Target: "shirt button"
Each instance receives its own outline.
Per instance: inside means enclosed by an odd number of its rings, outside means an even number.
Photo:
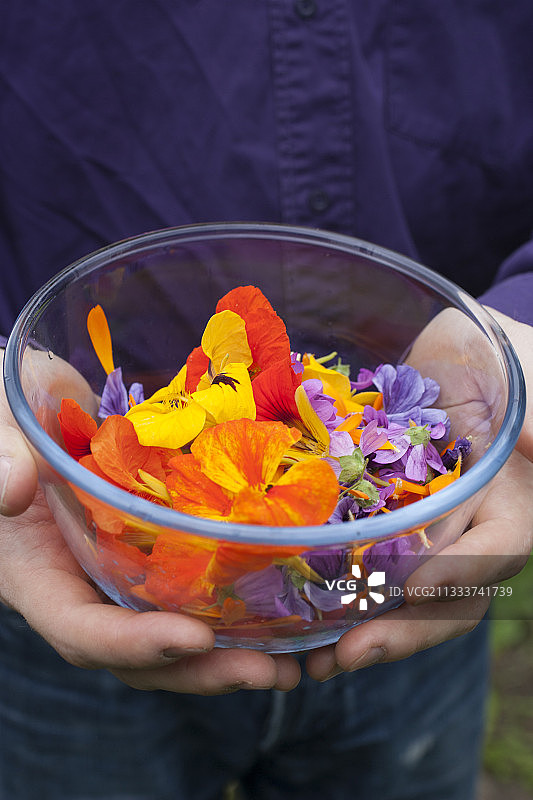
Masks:
[[[327,210],[331,204],[331,199],[328,193],[320,189],[318,189],[313,191],[309,194],[308,201],[309,206],[312,212],[321,213]]]
[[[295,0],[294,7],[296,13],[303,19],[309,19],[315,16],[317,10],[317,6],[315,0]]]

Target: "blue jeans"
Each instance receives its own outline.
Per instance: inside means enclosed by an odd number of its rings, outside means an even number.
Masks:
[[[0,608],[0,800],[206,800],[220,798],[228,781],[239,778],[250,800],[296,799],[345,800],[473,800],[482,737],[484,700],[487,682],[487,623],[482,623],[473,633],[394,664],[377,665],[361,672],[341,675],[321,685],[304,676],[299,687],[288,695],[277,691],[245,692],[215,697],[136,691],[122,684],[106,671],[85,671],[68,665],[14,613]]]

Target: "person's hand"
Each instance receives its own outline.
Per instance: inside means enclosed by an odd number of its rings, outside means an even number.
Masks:
[[[203,694],[221,694],[243,689],[290,689],[297,685],[301,673],[296,660],[286,655],[273,656],[250,650],[215,649],[213,631],[200,621],[175,613],[157,611],[139,613],[116,606],[102,596],[76,562],[54,521],[38,484],[35,462],[8,408],[2,383],[0,390],[0,597],[5,604],[21,613],[32,628],[45,638],[64,659],[77,666],[91,669],[106,668],[127,684],[139,689],[163,689],[176,692]],[[55,381],[57,395],[75,397],[88,408],[92,398],[90,389],[78,373],[56,357],[53,375],[45,361],[42,382]]]
[[[491,587],[517,574],[525,564],[533,546],[533,413],[529,399],[524,425],[515,450],[491,484],[467,531],[458,539],[415,571],[405,583],[405,605],[348,631],[337,644],[311,652],[307,658],[307,671],[316,680],[325,680],[343,671],[352,671],[379,662],[395,661],[467,632],[475,627],[487,611],[490,601],[489,591],[458,599],[462,587]],[[488,408],[479,391],[480,382],[487,386],[484,371],[489,355],[481,339],[477,343],[475,334],[444,313],[433,322],[420,338],[410,355],[409,362],[452,389],[444,404],[456,421],[473,420],[481,429],[490,416],[497,416],[498,396],[493,396],[494,406]],[[489,309],[508,336],[520,359],[526,380],[529,398],[533,397],[533,328]],[[479,356],[470,358],[465,371],[464,357],[467,350],[479,344]],[[440,593],[441,602],[423,594],[422,588]],[[435,374],[445,360],[452,375]],[[447,352],[445,359],[441,359],[444,348]]]

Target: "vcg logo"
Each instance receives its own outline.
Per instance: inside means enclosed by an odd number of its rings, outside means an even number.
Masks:
[[[385,571],[375,571],[370,573],[366,580],[362,580],[361,571],[359,565],[352,565],[351,569],[354,579],[338,579],[330,581],[326,580],[327,588],[331,590],[335,589],[339,591],[347,590],[348,593],[342,595],[340,599],[343,605],[348,605],[358,598],[356,597],[363,592],[365,588],[369,589],[368,594],[376,603],[380,604],[384,602],[385,598],[381,592],[371,590],[370,587],[377,587],[385,584]],[[359,601],[359,610],[364,611],[368,609],[368,602],[366,597],[361,597]]]

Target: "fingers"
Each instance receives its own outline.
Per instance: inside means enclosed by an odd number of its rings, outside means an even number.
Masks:
[[[31,503],[36,493],[38,477],[35,462],[20,432],[15,428],[7,424],[0,424],[0,514],[7,516],[20,515]]]
[[[206,695],[225,694],[241,690],[256,690],[276,688],[287,691],[295,687],[299,680],[299,668],[296,661],[290,657],[274,658],[266,654],[250,650],[233,650],[217,649],[210,653],[202,656],[179,658],[171,665],[143,671],[121,670],[112,670],[117,677],[135,688],[147,690],[157,689]]]
[[[490,603],[490,598],[482,596],[455,601],[452,613],[450,604],[433,602],[419,608],[405,605],[382,616],[358,626],[345,634],[336,645],[312,652],[307,658],[306,667],[311,677],[320,681],[327,680],[342,671],[353,671],[371,666],[376,663],[397,661],[409,657],[415,653],[471,631],[483,617]]]
[[[519,358],[525,378],[527,406],[524,424],[516,448],[531,461],[533,461],[533,326],[518,322],[491,307],[486,308],[502,328],[508,337]]]
[[[255,689],[277,688],[286,691],[297,685],[301,674],[297,662],[288,655],[271,655],[245,650],[214,650],[215,637],[212,629],[197,619],[175,613],[157,611],[140,613],[103,602],[67,548],[42,497],[38,494],[36,501],[26,513],[3,522],[1,538],[3,568],[0,577],[0,595],[7,604],[20,611],[31,626],[66,660],[79,667],[93,669],[106,668],[130,685],[142,689],[165,689],[170,691],[206,694],[224,693],[242,688]]]
[[[287,656],[275,658],[263,653],[244,649],[231,650],[214,649],[214,632],[201,622],[179,614],[155,611],[140,613],[96,602],[90,603],[81,601],[79,605],[57,614],[53,623],[45,627],[44,633],[56,650],[71,663],[84,668],[106,668],[131,687],[146,690],[162,690],[208,695],[227,693],[243,689],[265,689],[276,688],[287,691],[297,685],[300,675],[297,661]],[[81,596],[87,591],[82,588]]]
[[[419,604],[431,599],[427,592],[422,591],[423,587],[433,587],[441,600],[453,599],[458,595],[451,590],[469,587],[488,587],[514,576],[523,568],[533,547],[533,505],[531,501],[533,490],[533,466],[528,459],[515,451],[491,484],[473,520],[471,529],[466,532],[454,543],[429,560],[409,577],[404,588],[404,596],[408,603]]]
[[[75,666],[92,669],[106,668],[134,688],[150,690],[161,689],[171,691],[211,695],[244,689],[262,689],[277,688],[287,692],[298,684],[300,676],[299,666],[295,660],[285,654],[275,657],[259,652],[244,650],[213,650],[215,639],[212,629],[198,620],[175,613],[155,611],[141,613],[100,602],[98,595],[82,577],[61,571],[48,570],[41,573],[36,572],[29,576],[34,587],[23,604],[28,623],[44,637],[60,655]]]

